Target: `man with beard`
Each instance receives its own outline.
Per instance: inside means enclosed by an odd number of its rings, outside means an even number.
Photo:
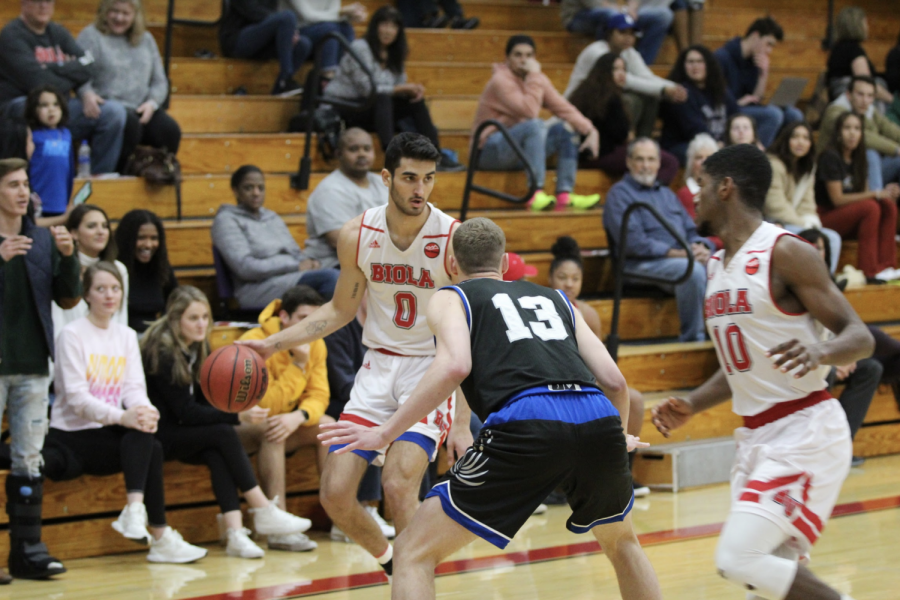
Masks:
[[[353,320],[367,290],[368,308],[362,341],[368,350],[340,419],[373,428],[386,422],[408,398],[434,359],[436,346],[426,320],[427,303],[439,288],[450,284],[451,237],[459,222],[428,203],[434,184],[439,151],[424,135],[403,132],[393,139],[385,152],[385,167],[380,176],[390,195],[388,204],[370,209],[342,226],[336,248],[341,268],[333,299],[300,322],[263,340],[242,342],[267,357],[276,352],[306,344],[331,334]],[[460,394],[449,396],[434,410],[387,446],[376,450],[328,454],[320,485],[320,500],[336,526],[376,558],[389,577],[392,572],[393,549],[374,519],[357,500],[358,486],[369,464],[383,465],[383,488],[398,534],[407,526],[419,505],[418,492],[428,462],[435,459],[438,447],[446,438],[451,455],[462,455],[473,441],[469,428],[469,410]]]
[[[721,576],[749,591],[747,600],[851,600],[816,577],[803,560],[827,523],[849,470],[852,447],[849,425],[842,407],[827,391],[828,365],[841,366],[871,356],[875,342],[832,279],[815,247],[761,218],[773,172],[766,156],[750,144],[728,147],[706,159],[698,179],[701,189],[696,221],[722,239],[725,247],[710,259],[705,308],[706,324],[716,347],[720,369],[712,378],[683,398],[669,398],[653,408],[653,422],[665,436],[695,415],[731,398],[734,412],[743,417],[743,426],[735,431],[737,451],[731,474],[732,509],[720,535],[715,564]],[[820,342],[816,320],[836,335]]]
[[[693,222],[672,190],[656,181],[660,165],[659,145],[650,138],[638,138],[629,145],[627,161],[628,173],[609,191],[604,209],[604,226],[611,237],[611,243],[625,260],[628,270],[652,276],[675,279],[685,272],[688,261],[687,252],[677,245],[676,240],[649,211],[639,209],[630,217],[626,248],[621,247],[620,232],[624,213],[631,204],[638,202],[650,204],[661,214],[683,239],[690,243],[695,261],[691,277],[679,285],[659,285],[666,292],[675,295],[680,319],[680,341],[705,341],[703,317],[703,297],[706,285],[706,264],[714,245],[711,241],[699,235]]]
[[[382,182],[380,175],[370,171],[375,157],[372,137],[361,128],[349,128],[340,135],[337,146],[339,168],[323,179],[309,197],[307,211],[307,238],[305,251],[308,256],[318,260],[322,268],[338,268],[337,248],[341,229],[348,221],[368,210],[388,203],[388,189]]]

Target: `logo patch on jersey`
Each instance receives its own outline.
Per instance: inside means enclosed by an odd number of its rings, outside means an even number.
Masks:
[[[745,267],[745,270],[748,275],[753,275],[757,273],[760,266],[760,262],[758,258],[755,257],[748,261]]]
[[[369,245],[368,247],[373,249],[377,249],[381,248],[380,244],[376,241],[378,240],[373,240]]]
[[[547,386],[549,391],[559,392],[560,391],[582,391],[582,387],[578,384],[568,383],[557,383],[553,384],[550,384]]]
[[[425,245],[424,250],[424,254],[429,258],[436,258],[440,253],[440,247],[436,242],[432,242]]]
[[[369,360],[362,365],[362,368],[369,370],[371,369],[371,366]]]
[[[418,278],[415,277],[413,267],[409,265],[394,265],[388,264],[372,263],[371,268],[370,281],[373,283],[383,283],[399,285],[409,285],[420,288],[433,289],[435,284],[429,269],[422,269]]]

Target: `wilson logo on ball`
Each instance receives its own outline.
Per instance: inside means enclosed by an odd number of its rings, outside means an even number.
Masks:
[[[425,255],[430,258],[436,258],[440,253],[440,246],[436,243],[432,242],[425,245],[424,250]]]
[[[253,369],[253,360],[248,358],[243,361],[244,367],[244,376],[240,379],[238,389],[234,399],[234,404],[239,405],[246,404],[248,400],[248,397],[252,381]]]
[[[745,270],[748,275],[753,275],[757,273],[760,266],[760,262],[758,258],[753,258],[749,261],[748,261],[745,267]]]

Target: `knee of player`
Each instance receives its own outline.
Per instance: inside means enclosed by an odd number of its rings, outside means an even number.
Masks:
[[[763,556],[745,548],[740,548],[728,540],[720,539],[715,556],[716,569],[721,577],[742,584],[746,583],[757,569],[755,559]]]
[[[417,502],[418,496],[419,483],[405,474],[394,472],[392,475],[383,479],[382,484],[385,498],[389,502],[391,506],[396,506],[412,499]]]

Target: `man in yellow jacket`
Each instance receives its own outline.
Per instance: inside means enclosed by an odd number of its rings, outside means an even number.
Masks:
[[[276,498],[279,506],[285,509],[285,457],[303,446],[316,445],[319,470],[328,451],[316,440],[320,424],[334,422],[332,418],[324,414],[329,404],[330,392],[326,365],[327,351],[324,341],[318,340],[311,343],[279,352],[271,356],[266,362],[269,378],[268,390],[258,406],[269,413],[261,423],[243,423],[235,427],[248,454],[258,453],[258,473],[261,486],[269,498]],[[301,285],[288,290],[280,300],[275,300],[264,309],[258,319],[260,326],[246,332],[240,339],[262,340],[302,320],[326,302],[313,288]],[[316,543],[308,540],[308,544],[294,544],[280,550],[312,550]]]

